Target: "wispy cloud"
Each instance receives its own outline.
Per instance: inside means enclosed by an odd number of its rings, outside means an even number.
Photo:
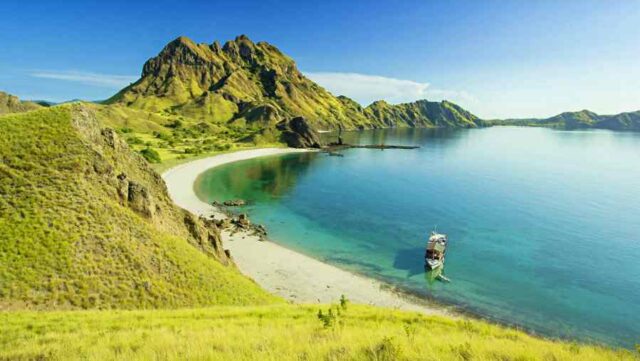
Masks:
[[[432,88],[429,83],[424,83],[408,80],[380,76],[355,73],[325,72],[305,72],[307,76],[336,95],[344,95],[354,99],[365,106],[376,100],[385,100],[391,103],[409,102],[421,99],[438,100],[446,99],[463,104],[476,103],[477,99],[467,92]]]
[[[91,72],[75,71],[32,71],[29,75],[33,77],[66,81],[101,87],[112,88],[118,89],[128,85],[138,79],[138,76],[121,75],[103,74]]]

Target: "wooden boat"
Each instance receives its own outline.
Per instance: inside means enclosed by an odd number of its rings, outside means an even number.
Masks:
[[[432,270],[442,267],[444,264],[447,242],[447,235],[438,233],[433,231],[430,236],[426,247],[425,258],[425,268]]]

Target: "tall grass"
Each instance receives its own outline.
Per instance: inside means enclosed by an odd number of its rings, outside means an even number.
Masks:
[[[356,305],[344,309],[334,306],[334,311],[340,309],[339,321],[327,326],[318,316],[319,306],[301,306],[280,305],[249,307],[216,307],[200,309],[124,311],[17,312],[0,314],[0,360],[34,359],[69,360],[349,360],[638,360],[637,355],[628,350],[612,350],[594,346],[539,339],[514,330],[474,320],[458,320]],[[327,313],[328,306],[322,306],[323,313]]]

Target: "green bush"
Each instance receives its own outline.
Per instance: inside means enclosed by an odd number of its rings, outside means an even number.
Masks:
[[[143,141],[143,140],[135,136],[131,136],[126,138],[126,142],[130,145],[136,145],[145,143]]]
[[[162,161],[158,152],[151,148],[148,147],[141,150],[140,153],[149,163],[159,163]]]

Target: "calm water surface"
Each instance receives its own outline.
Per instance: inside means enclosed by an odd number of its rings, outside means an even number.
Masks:
[[[204,173],[195,184],[198,196],[207,201],[241,198],[252,202],[246,209],[254,221],[266,225],[274,242],[345,268],[392,283],[409,291],[456,305],[469,312],[552,336],[568,337],[626,346],[640,343],[640,134],[603,131],[560,131],[530,128],[496,127],[476,130],[399,130],[369,131],[347,135],[353,143],[420,144],[419,150],[348,150],[343,158],[317,154],[294,154],[236,162]],[[429,282],[423,271],[423,256],[427,233],[435,227],[450,236],[445,272],[452,283]]]

